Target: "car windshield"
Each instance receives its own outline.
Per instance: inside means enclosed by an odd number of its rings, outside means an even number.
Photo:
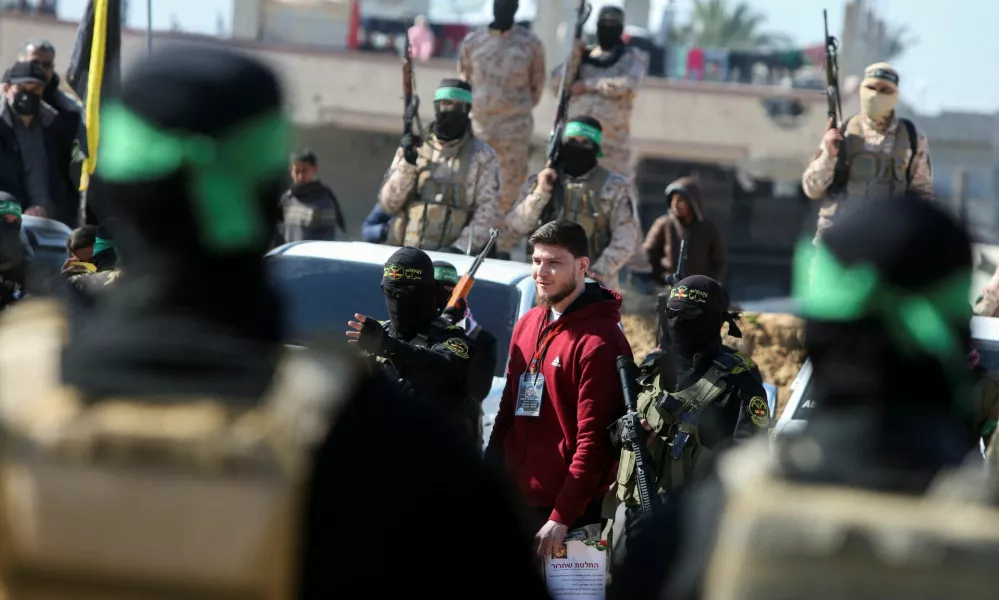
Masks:
[[[269,273],[284,302],[286,343],[306,346],[308,341],[326,335],[343,340],[348,321],[356,312],[382,320],[388,319],[385,299],[380,287],[383,265],[307,257],[278,255],[268,258]],[[482,327],[496,337],[500,356],[505,356],[519,312],[520,290],[516,287],[477,279],[468,299],[474,317]],[[505,360],[498,360],[494,375],[501,378],[505,372]]]
[[[973,342],[980,355],[980,365],[991,373],[999,374],[999,341],[974,339]],[[806,420],[810,418],[815,405],[814,398],[815,391],[812,383],[813,379],[810,376],[808,383],[801,400],[792,418],[796,420]]]

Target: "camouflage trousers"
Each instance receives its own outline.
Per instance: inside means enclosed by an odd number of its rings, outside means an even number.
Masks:
[[[501,234],[497,241],[497,250],[510,253],[521,239],[510,234],[504,224],[506,215],[519,198],[521,190],[528,176],[528,169],[533,131],[533,120],[516,118],[515,122],[507,123],[502,135],[490,135],[485,132],[477,132],[476,135],[496,152],[500,166],[501,188],[500,207],[494,227],[500,230]]]

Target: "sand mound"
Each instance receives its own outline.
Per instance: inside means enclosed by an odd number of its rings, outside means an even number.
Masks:
[[[751,355],[760,368],[765,381],[778,386],[779,414],[790,395],[789,387],[805,358],[803,339],[803,323],[798,317],[781,314],[762,314],[746,313],[738,323],[743,333],[742,340],[726,336],[723,342]],[[630,342],[637,361],[639,361],[655,347],[656,319],[654,314],[624,314],[622,320],[625,332]],[[728,326],[723,326],[724,332]]]

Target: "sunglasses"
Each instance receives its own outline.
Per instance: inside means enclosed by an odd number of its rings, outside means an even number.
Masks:
[[[382,286],[382,291],[387,298],[396,300],[410,297],[413,292],[412,288],[391,288]]]
[[[693,308],[678,310],[667,308],[665,312],[666,317],[671,320],[678,318],[681,320],[695,320],[703,314],[703,310],[698,308]]]

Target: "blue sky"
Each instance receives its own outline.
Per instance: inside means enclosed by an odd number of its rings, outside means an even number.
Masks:
[[[992,71],[991,60],[999,54],[999,37],[994,34],[995,24],[999,22],[999,2],[976,0],[868,0],[890,24],[906,25],[920,42],[894,63],[901,76],[901,93],[922,112],[932,113],[943,110],[999,111],[999,80]],[[767,29],[790,34],[801,46],[822,41],[821,9],[829,9],[830,27],[838,34],[842,24],[843,5],[835,0],[745,0],[752,8],[768,16]],[[172,15],[176,15],[183,31],[215,34],[220,13],[227,32],[231,25],[233,0],[152,0],[154,29],[169,29]],[[490,0],[434,0],[433,14],[447,13],[449,6],[473,7],[481,3],[480,18],[487,18],[492,4]],[[65,19],[79,19],[83,12],[86,0],[60,0],[60,16]],[[146,20],[146,0],[130,0],[129,26],[144,27]],[[694,0],[673,0],[681,19],[685,18]],[[522,0],[520,18],[528,18],[534,13],[534,1]],[[653,0],[652,17],[657,23],[667,0]],[[621,0],[592,0],[596,7],[607,4],[622,5]],[[972,54],[962,51],[970,47],[975,50]]]

